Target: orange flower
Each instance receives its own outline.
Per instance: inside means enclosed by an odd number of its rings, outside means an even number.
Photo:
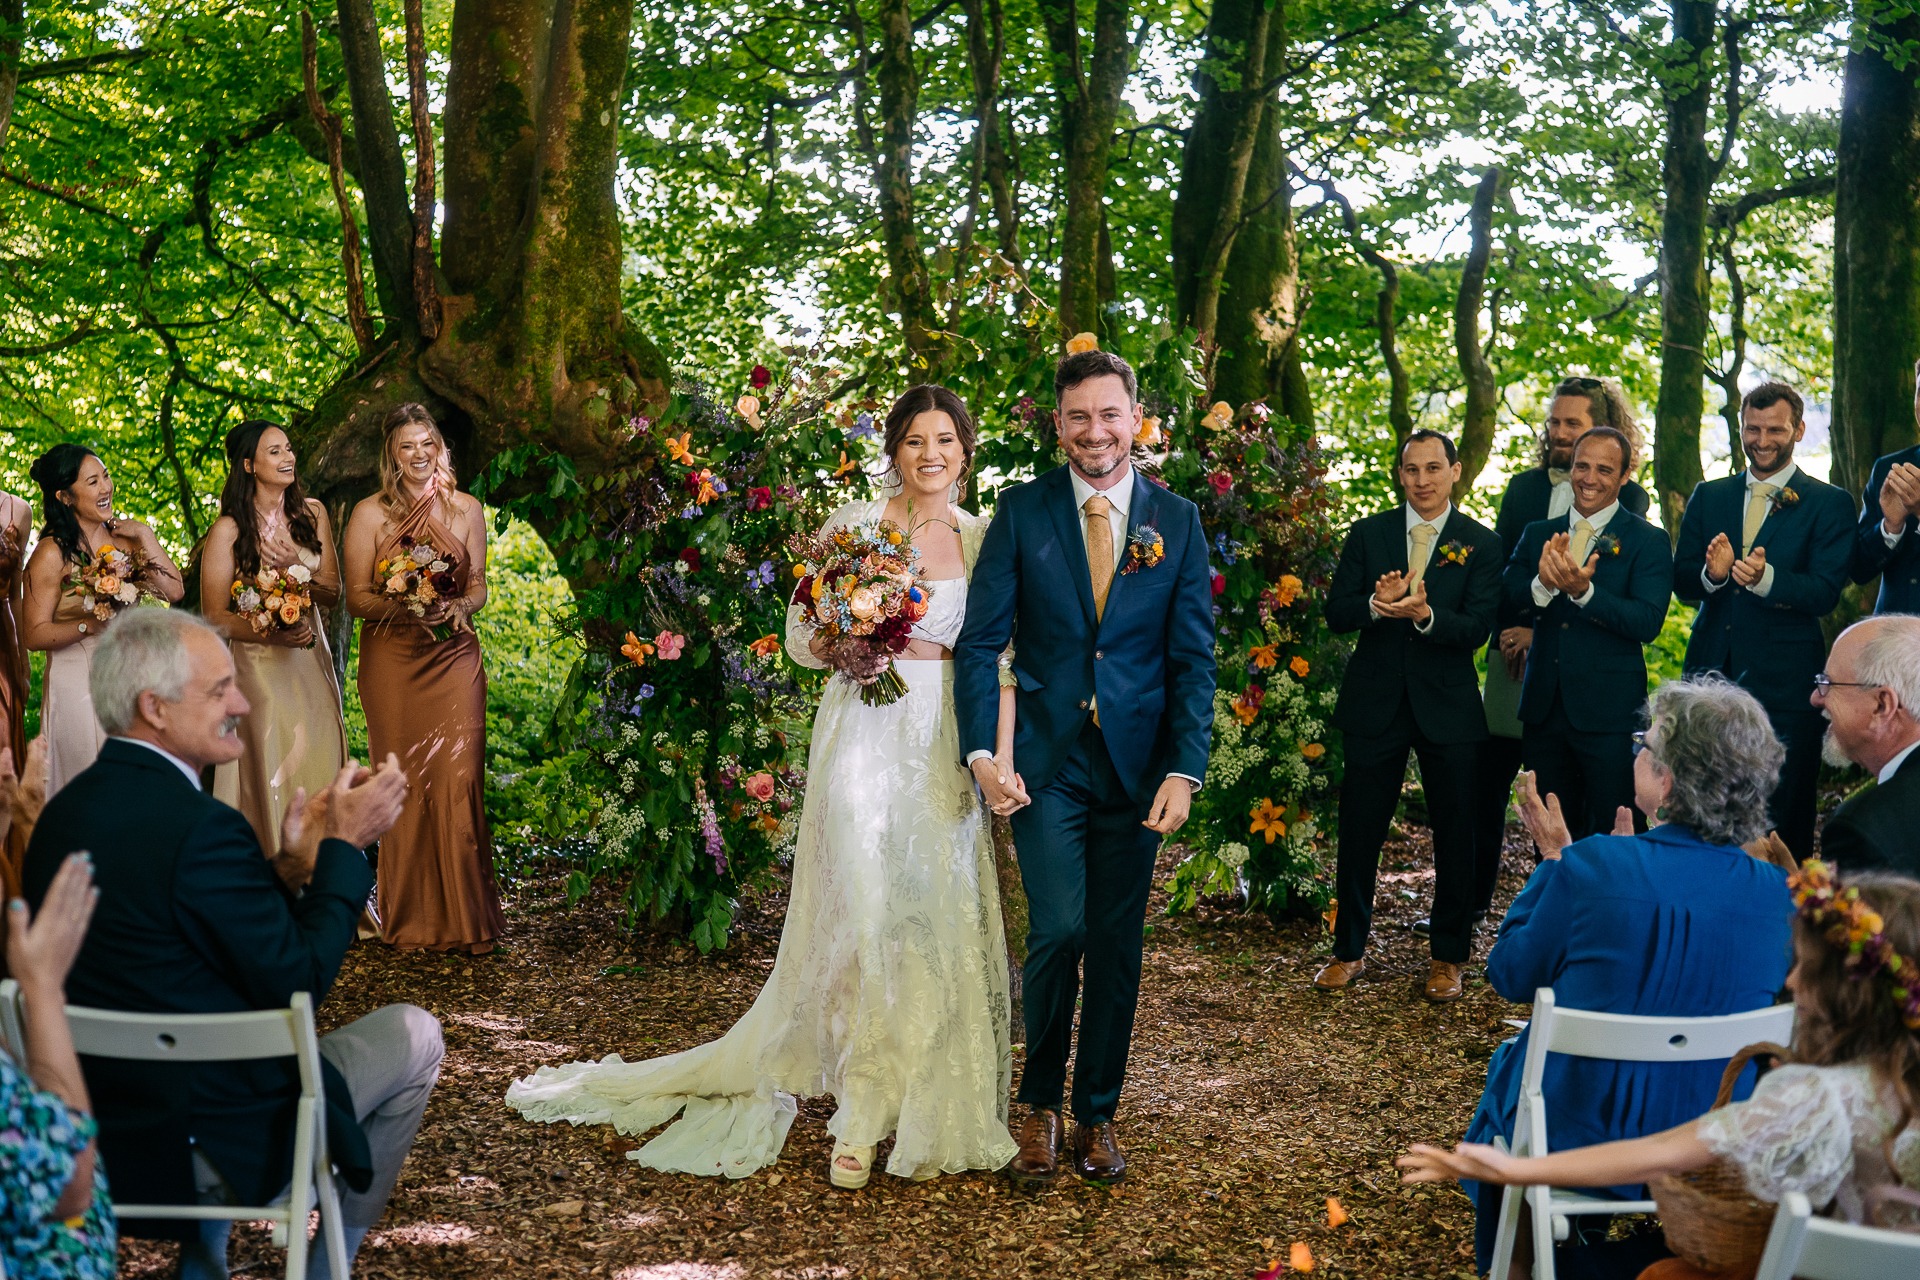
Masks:
[[[1330,902],[1326,910],[1321,914],[1325,928],[1328,933],[1334,932],[1337,917],[1338,904],[1337,899]]]
[[[699,487],[695,501],[697,505],[703,505],[716,499],[718,495],[713,482],[713,476],[710,469],[702,469],[696,477]]]
[[[780,641],[774,633],[769,633],[750,643],[749,648],[755,655],[764,658],[772,657],[780,650]]]
[[[670,435],[664,436],[664,442],[673,461],[690,464],[693,457],[689,447],[691,433],[689,431],[676,438]]]
[[[1082,332],[1074,335],[1067,340],[1066,347],[1067,354],[1074,355],[1099,350],[1099,343],[1096,335],[1090,332]]]
[[[1289,1256],[1289,1265],[1292,1270],[1302,1272],[1312,1272],[1315,1268],[1315,1262],[1308,1245],[1304,1242],[1294,1242],[1291,1246]]]
[[[1264,645],[1252,646],[1249,655],[1257,669],[1271,669],[1278,664],[1277,644],[1271,643]]]
[[[1252,821],[1249,833],[1256,834],[1265,833],[1266,841],[1270,846],[1278,836],[1285,836],[1287,828],[1283,820],[1285,809],[1276,809],[1268,798],[1264,798],[1251,812]]]
[[[644,665],[646,657],[655,652],[655,646],[641,641],[635,634],[629,631],[620,652],[637,666]]]
[[[1135,436],[1135,442],[1144,448],[1151,448],[1162,442],[1161,421],[1158,417],[1147,416],[1143,418],[1142,424]]]
[[[1349,1220],[1349,1216],[1336,1197],[1328,1196],[1326,1202],[1329,1229],[1336,1228],[1344,1224]]]
[[[832,478],[837,480],[850,475],[858,466],[857,462],[849,460],[844,449],[840,451],[839,464],[833,473]]]
[[[1232,425],[1234,414],[1233,407],[1224,400],[1213,404],[1203,418],[1203,425],[1217,431],[1229,429]]]
[[[1303,657],[1295,656],[1288,665],[1289,670],[1298,678],[1304,678],[1308,675],[1310,668],[1309,664]]]
[[[1296,575],[1287,574],[1282,576],[1278,585],[1278,593],[1279,603],[1284,607],[1290,605],[1303,588],[1303,583]]]
[[[1317,760],[1324,756],[1325,748],[1323,744],[1317,743],[1308,743],[1301,747],[1301,753],[1307,760]]]
[[[779,819],[772,814],[761,814],[757,822],[763,830],[769,833],[777,831],[780,824]]]

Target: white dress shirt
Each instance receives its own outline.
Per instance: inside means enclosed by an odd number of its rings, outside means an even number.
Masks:
[[[1776,486],[1776,492],[1786,487],[1797,471],[1797,464],[1790,460],[1785,467],[1768,477],[1756,477],[1750,467],[1745,474],[1746,491],[1750,502],[1752,485],[1763,483]],[[1774,581],[1774,566],[1769,562],[1765,567],[1759,580],[1746,589],[1758,596],[1765,597],[1769,594]],[[1702,567],[1701,580],[1706,592],[1713,593],[1724,588],[1732,582],[1730,573],[1726,580],[1717,583],[1712,580],[1705,565]],[[1746,505],[1744,501],[1741,508],[1743,521]],[[1736,556],[1740,550],[1736,547]]]
[[[133,744],[154,752],[178,768],[190,782],[196,791],[201,790],[201,778],[199,772],[180,758],[151,742],[130,736],[110,735],[110,740]]]
[[[1920,740],[1916,740],[1891,758],[1877,774],[1877,781],[1881,786],[1889,783],[1905,761],[1920,745]]]
[[[1569,532],[1574,521],[1585,518],[1592,530],[1591,540],[1596,542],[1621,507],[1617,499],[1593,515],[1583,517],[1575,510],[1571,512],[1569,519]],[[1536,606],[1544,609],[1549,605],[1555,595],[1560,594],[1559,589],[1548,587],[1537,574],[1532,583],[1532,597]],[[1594,597],[1595,589],[1590,581],[1585,591],[1579,597],[1569,597],[1575,605],[1585,607]],[[1588,551],[1592,555],[1592,546],[1590,541]]]
[[[1108,499],[1110,505],[1108,518],[1112,533],[1112,548],[1116,573],[1126,552],[1132,486],[1132,471],[1130,463],[1120,470],[1118,481],[1106,489],[1097,489],[1072,468],[1068,468],[1079,522],[1084,533],[1086,517],[1084,508],[1087,501],[1097,494]]]
[[[1432,533],[1428,541],[1426,565],[1430,566],[1432,557],[1440,545],[1442,530],[1454,511],[1450,501],[1438,516],[1431,520],[1420,517],[1410,503],[1403,503],[1406,533],[1407,573],[1411,574],[1417,566],[1412,562],[1417,550],[1411,532],[1417,527],[1424,524],[1431,528]],[[1430,631],[1434,622],[1432,610],[1423,622],[1414,622],[1415,630],[1423,634]],[[1371,617],[1377,620],[1381,617],[1369,596],[1369,612]]]
[[[1551,485],[1546,519],[1554,519],[1570,510],[1574,504],[1574,493],[1569,479]]]

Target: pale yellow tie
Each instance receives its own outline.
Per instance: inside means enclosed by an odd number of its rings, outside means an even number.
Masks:
[[[1097,620],[1102,619],[1115,569],[1112,528],[1109,517],[1111,502],[1105,497],[1096,493],[1085,502],[1083,509],[1086,514],[1086,547]],[[1100,723],[1096,698],[1091,700],[1092,720],[1097,727]]]
[[[1749,488],[1749,497],[1744,516],[1742,536],[1742,556],[1750,555],[1755,540],[1768,514],[1773,495],[1778,492],[1780,486],[1766,483],[1753,483]]]
[[[1408,532],[1413,545],[1410,557],[1410,570],[1407,580],[1409,596],[1417,591],[1426,571],[1435,530],[1430,524],[1417,524]]]
[[[1577,519],[1573,526],[1570,541],[1570,557],[1574,565],[1579,568],[1584,568],[1594,534],[1594,528],[1587,519]]]

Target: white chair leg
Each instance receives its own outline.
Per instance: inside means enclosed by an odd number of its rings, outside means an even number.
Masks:
[[[342,1210],[334,1179],[330,1171],[316,1171],[316,1185],[319,1197],[320,1225],[320,1246],[324,1249],[329,1262],[331,1280],[349,1280],[349,1261],[347,1257]]]
[[[1526,1188],[1509,1185],[1503,1188],[1498,1228],[1492,1262],[1491,1280],[1509,1280],[1512,1264],[1512,1256],[1517,1243],[1519,1219]]]
[[[1551,1205],[1551,1188],[1541,1186],[1529,1188],[1529,1200],[1532,1210],[1532,1223],[1535,1251],[1533,1280],[1555,1280],[1553,1217]]]
[[[315,1128],[319,1103],[315,1100],[302,1101],[296,1120],[294,1160],[288,1198],[287,1280],[304,1280],[307,1265],[308,1237],[307,1233],[308,1217],[314,1194],[312,1162]]]

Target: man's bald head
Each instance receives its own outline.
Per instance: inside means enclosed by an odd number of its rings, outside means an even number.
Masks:
[[[1816,688],[1812,700],[1830,722],[1822,752],[1829,763],[1840,765],[1850,761],[1876,773],[1899,752],[1920,739],[1920,616],[1888,614],[1867,618],[1846,629],[1834,643],[1825,667],[1833,686],[1824,693]]]

